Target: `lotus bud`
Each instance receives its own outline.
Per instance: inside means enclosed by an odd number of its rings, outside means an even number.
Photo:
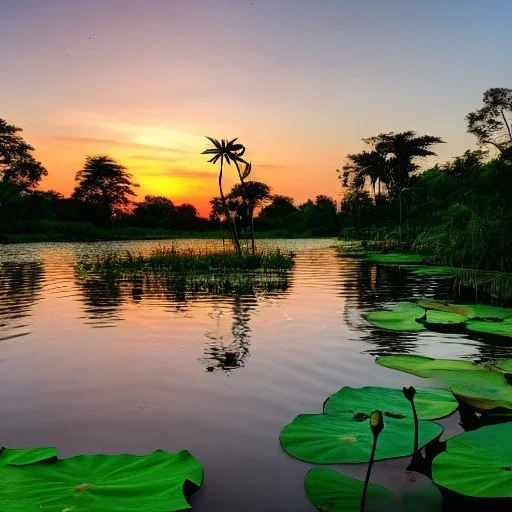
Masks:
[[[383,429],[384,427],[383,416],[381,411],[380,410],[376,410],[371,413],[370,418],[370,425],[374,436],[378,436]]]
[[[405,398],[410,402],[412,402],[416,393],[415,387],[411,386],[409,388],[403,387],[403,393]]]

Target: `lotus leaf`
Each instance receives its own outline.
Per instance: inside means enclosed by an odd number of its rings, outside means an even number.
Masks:
[[[479,319],[483,320],[487,319],[492,320],[503,320],[508,318],[512,318],[512,308],[502,308],[494,306],[481,304],[470,305],[464,304],[452,304],[431,299],[422,299],[417,302],[417,305],[423,308],[457,314],[464,316],[470,319]]]
[[[478,409],[485,410],[500,408],[512,409],[512,386],[509,385],[505,376],[507,369],[512,363],[509,359],[492,361],[484,363],[476,363],[469,361],[437,359],[433,359],[421,356],[382,356],[375,361],[380,365],[421,377],[441,379],[452,392],[457,399]],[[503,364],[503,369],[499,366]]]
[[[463,326],[468,319],[464,316],[460,314],[447,312],[443,311],[427,310],[424,321],[422,320],[426,327],[433,329],[440,329],[444,328],[451,327]]]
[[[384,416],[393,417],[412,417],[412,411],[410,403],[404,396],[402,390],[382,387],[368,387],[358,388],[345,387],[328,398],[324,405],[324,413],[346,412],[370,414],[374,409],[379,408],[383,411]],[[416,389],[415,402],[418,418],[426,420],[443,418],[450,415],[457,410],[458,404],[449,391],[432,388]]]
[[[415,254],[397,253],[372,253],[367,255],[366,261],[375,263],[398,264],[417,264],[423,262],[423,256]]]
[[[450,277],[454,277],[458,275],[462,272],[462,269],[454,267],[430,266],[413,266],[415,267],[410,267],[410,271],[415,275],[422,276],[429,276]]]
[[[173,454],[160,451],[156,451],[150,454],[142,456],[130,455],[82,455],[66,459],[57,459],[41,464],[33,464],[19,467],[5,466],[0,467],[0,480],[2,484],[2,491],[0,495],[0,511],[5,512],[26,512],[43,510],[54,511],[93,512],[118,511],[127,512],[169,512],[187,510],[191,509],[183,494],[185,482],[191,482],[197,486],[201,485],[203,477],[203,469],[187,450]]]
[[[467,496],[483,498],[512,498],[512,444],[510,440],[512,436],[512,423],[504,423],[485,427],[456,436],[447,441],[446,451],[438,455],[433,461],[432,474],[435,483],[456,492]]]
[[[362,315],[368,322],[377,327],[389,330],[408,331],[420,331],[425,330],[425,326],[417,321],[425,315],[425,310],[412,303],[404,302],[400,302],[390,306],[391,310],[383,310],[366,313]]]
[[[293,456],[307,462],[323,464],[348,463],[363,463],[369,461],[373,440],[373,436],[369,423],[369,417],[365,414],[341,413],[332,413],[328,414],[303,414],[298,416],[281,431],[280,440],[283,449]],[[380,460],[407,456],[412,454],[414,438],[414,421],[409,418],[398,419],[387,416],[386,425],[379,437],[375,460]],[[419,446],[422,447],[440,435],[443,430],[443,426],[427,421],[419,421]]]
[[[56,449],[52,447],[45,447],[41,448],[19,449],[0,448],[0,467],[5,465],[20,466],[31,464],[56,457],[57,453]]]
[[[512,337],[512,319],[508,319],[500,322],[490,322],[476,320],[472,320],[467,323],[466,326],[468,330],[484,334],[488,334],[498,336]]]
[[[357,479],[351,478],[333,470],[325,468],[314,468],[309,471],[306,477],[305,484],[307,494],[310,500],[319,512],[359,512],[360,508],[361,498],[364,482]],[[381,510],[384,503],[390,500],[392,493],[387,489],[371,482],[368,486],[365,511],[369,512]]]

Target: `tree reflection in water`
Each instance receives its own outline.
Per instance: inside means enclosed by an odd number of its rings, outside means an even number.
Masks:
[[[243,367],[249,354],[251,331],[249,324],[252,311],[258,306],[259,297],[264,296],[275,298],[282,297],[290,285],[291,272],[262,272],[221,275],[173,274],[164,273],[110,274],[77,271],[75,275],[76,284],[81,291],[85,315],[89,323],[98,327],[115,326],[123,317],[121,310],[124,304],[150,304],[154,307],[165,307],[171,304],[174,311],[181,312],[187,311],[196,301],[204,304],[205,299],[214,306],[214,313],[209,316],[216,321],[217,328],[204,334],[208,340],[203,355],[198,361],[205,366],[207,372],[223,371],[228,373],[237,368]],[[231,324],[227,334],[222,327],[228,317]]]
[[[29,324],[27,319],[31,314],[32,306],[40,299],[44,278],[44,268],[41,262],[35,261],[25,262],[4,262],[0,264],[0,340],[21,336],[29,334],[27,328]]]
[[[246,358],[251,354],[249,349],[251,336],[251,329],[249,325],[251,311],[253,311],[257,305],[256,296],[247,296],[237,295],[232,298],[232,312],[230,316],[232,321],[230,333],[226,339],[223,333],[221,326],[225,313],[216,306],[215,313],[210,315],[216,322],[217,326],[216,332],[210,331],[204,335],[210,340],[205,349],[205,353],[204,357],[198,360],[206,366],[206,372],[223,371],[227,373],[233,370],[244,366]]]

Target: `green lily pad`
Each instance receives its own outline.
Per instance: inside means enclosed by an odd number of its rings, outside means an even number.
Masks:
[[[20,466],[31,464],[45,460],[51,459],[57,457],[57,450],[52,447],[44,447],[40,448],[18,449],[0,448],[0,467],[5,465]]]
[[[502,361],[498,360],[484,363],[476,363],[469,361],[441,359],[433,359],[421,356],[382,356],[375,361],[380,365],[421,377],[439,379],[449,388],[457,399],[477,409],[484,410],[499,408],[512,409],[512,387],[507,381],[506,377],[507,369],[512,363],[507,359]]]
[[[355,415],[351,413],[332,413],[328,414],[303,414],[298,416],[281,431],[280,440],[283,449],[292,456],[307,462],[323,464],[350,463],[363,463],[369,461],[373,438],[368,415]],[[377,447],[375,460],[380,460],[407,456],[412,454],[414,437],[414,421],[409,418],[397,419],[388,416],[385,421],[385,428],[380,435]],[[443,431],[443,426],[427,421],[419,421],[419,446],[422,447],[440,435]]]
[[[426,327],[432,329],[440,329],[460,327],[464,326],[468,318],[460,314],[447,312],[443,311],[427,310],[423,322]]]
[[[423,257],[417,254],[397,253],[371,253],[366,257],[366,261],[374,263],[399,264],[417,264],[423,262]]]
[[[472,361],[462,360],[440,359],[435,359],[423,356],[413,355],[399,355],[395,356],[381,356],[376,359],[376,363],[382,366],[411,374],[419,377],[430,378],[448,378],[452,372],[475,371],[487,370],[485,366],[477,364]]]
[[[495,322],[488,321],[490,322],[475,320],[471,320],[466,324],[466,328],[471,331],[480,333],[484,334],[488,334],[496,336],[512,337],[512,319],[508,319],[500,322],[493,321]]]
[[[369,387],[357,388],[345,387],[328,398],[324,405],[324,413],[335,413],[339,412],[362,413],[369,415],[374,410],[378,408],[383,411],[384,416],[399,418],[404,417],[412,418],[412,411],[410,403],[404,396],[402,390],[382,387]],[[416,389],[415,403],[419,419],[427,420],[443,418],[452,414],[457,410],[458,404],[449,391],[431,388]]]
[[[0,494],[0,509],[4,512],[28,512],[41,510],[75,512],[103,512],[107,511],[132,512],[168,512],[190,510],[190,506],[183,495],[185,482],[191,482],[197,486],[201,485],[203,478],[203,469],[187,450],[173,454],[160,451],[156,451],[150,454],[142,456],[130,455],[82,455],[66,459],[58,459],[41,464],[33,464],[19,467],[5,466],[0,467],[0,478],[2,490]]]
[[[484,498],[512,498],[512,445],[510,441],[512,437],[512,423],[504,423],[485,427],[456,436],[447,441],[446,451],[440,454],[433,460],[432,475],[434,483],[466,496]]]
[[[423,276],[453,277],[458,276],[462,271],[462,269],[454,267],[438,266],[416,266],[408,268],[413,275]]]
[[[344,475],[331,469],[323,468],[313,468],[307,474],[305,482],[306,491],[309,498],[318,511],[323,512],[359,512],[362,493],[364,482]],[[368,483],[367,496],[365,508],[366,512],[377,512],[381,510],[383,505],[392,498],[392,493],[388,489],[372,483]]]
[[[417,302],[417,305],[425,309],[430,310],[443,311],[449,313],[455,313],[466,317],[470,319],[493,320],[504,320],[508,318],[512,318],[512,308],[502,308],[494,306],[482,304],[469,305],[465,304],[452,304],[431,299],[422,299]]]
[[[383,310],[366,313],[362,315],[368,322],[377,327],[389,330],[404,331],[420,331],[425,330],[425,326],[421,323],[417,321],[425,315],[425,310],[412,303],[404,302],[400,302],[390,306],[390,310]]]

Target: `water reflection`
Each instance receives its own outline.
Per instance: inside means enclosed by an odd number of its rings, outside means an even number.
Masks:
[[[339,256],[340,274],[343,276],[339,292],[340,296],[345,298],[345,306],[343,312],[343,321],[354,330],[358,330],[358,338],[368,344],[368,348],[365,352],[374,356],[394,354],[405,354],[422,353],[420,346],[426,343],[444,342],[475,347],[475,357],[491,358],[508,356],[509,346],[504,340],[491,340],[487,337],[473,333],[465,335],[459,334],[453,335],[429,332],[418,333],[412,332],[388,331],[373,327],[361,317],[361,312],[384,308],[391,303],[428,298],[458,302],[462,300],[461,291],[455,280],[437,276],[416,276],[403,267],[367,263],[359,259]],[[466,296],[466,300],[475,298]]]
[[[40,299],[44,278],[44,267],[39,261],[29,261],[27,262],[4,262],[0,264],[0,341],[29,334],[28,327],[34,304]]]
[[[210,314],[211,318],[215,320],[217,329],[208,331],[205,335],[209,341],[207,344],[204,355],[199,361],[206,366],[206,372],[222,371],[228,373],[233,370],[244,366],[246,358],[251,354],[249,349],[250,343],[251,330],[249,323],[251,316],[251,312],[256,308],[257,302],[255,296],[244,296],[238,295],[233,298],[231,318],[232,322],[230,332],[227,337],[224,335],[222,325],[225,315],[222,309],[216,307],[214,314]]]
[[[194,307],[201,309],[212,307],[214,312],[209,314],[216,327],[204,333],[207,340],[203,356],[197,360],[205,366],[207,372],[221,371],[227,373],[244,366],[247,358],[250,354],[251,329],[249,325],[251,314],[257,307],[262,297],[276,299],[282,298],[290,287],[292,272],[272,272],[231,274],[223,276],[145,273],[120,275],[95,273],[87,273],[75,271],[75,282],[81,293],[80,300],[84,303],[83,311],[87,323],[94,327],[114,327],[127,316],[130,305],[141,306],[147,305],[182,314],[189,312]],[[225,327],[229,321],[230,328]],[[130,315],[135,314],[130,310]]]

